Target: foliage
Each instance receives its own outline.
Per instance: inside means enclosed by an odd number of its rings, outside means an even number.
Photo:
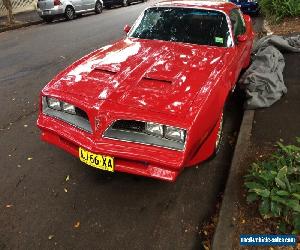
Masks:
[[[277,218],[279,222],[279,227],[280,231],[285,232],[300,233],[300,166],[300,138],[297,138],[297,145],[284,145],[280,142],[277,143],[278,149],[268,160],[252,164],[252,167],[247,175],[245,175],[245,185],[248,191],[247,202],[252,202],[257,201],[259,205],[258,208],[259,212],[264,219],[273,218]]]
[[[279,21],[283,19],[285,17],[293,17],[300,16],[300,1],[298,0],[259,0],[260,9],[267,17],[273,21]]]

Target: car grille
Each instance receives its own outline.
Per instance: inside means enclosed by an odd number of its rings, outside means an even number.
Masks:
[[[112,129],[119,130],[132,131],[139,132],[143,132],[145,129],[145,122],[130,120],[118,120],[112,125]]]
[[[161,137],[146,133],[145,129],[146,123],[142,121],[128,120],[116,120],[104,133],[104,138],[114,139],[117,140],[137,143],[162,147],[175,150],[183,150],[185,143],[180,142],[171,140],[163,137]]]
[[[58,119],[64,121],[73,126],[86,131],[90,133],[92,133],[92,129],[89,121],[88,116],[85,111],[77,107],[75,108],[76,114],[70,114],[65,112],[52,109],[48,107],[46,97],[43,97],[42,103],[43,108],[43,112],[44,114]]]

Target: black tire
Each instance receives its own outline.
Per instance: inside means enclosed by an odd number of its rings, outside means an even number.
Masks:
[[[67,20],[71,20],[75,19],[76,14],[74,9],[72,8],[74,7],[68,6],[67,6],[65,10],[65,17]]]
[[[220,150],[223,143],[223,131],[224,119],[224,115],[222,112],[219,123],[219,128],[216,141],[215,146],[215,150],[214,155],[216,155]]]
[[[97,1],[95,5],[95,13],[98,14],[102,13],[103,6],[102,5],[100,1]]]
[[[42,18],[45,22],[50,23],[52,22],[54,18],[52,17],[42,17]]]

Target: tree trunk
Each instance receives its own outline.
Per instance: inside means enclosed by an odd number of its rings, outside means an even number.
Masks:
[[[13,10],[11,0],[3,0],[3,3],[5,7],[6,8],[8,13],[7,18],[8,16],[8,22],[9,24],[13,24],[15,20],[14,19],[13,13],[12,12],[12,8]]]

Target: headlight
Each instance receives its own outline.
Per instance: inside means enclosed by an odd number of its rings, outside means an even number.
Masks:
[[[146,129],[145,127],[146,132],[147,132],[154,135],[161,136],[162,138],[163,134],[163,125],[151,122],[147,122],[146,125]]]
[[[76,111],[75,106],[66,102],[59,101],[58,99],[51,97],[46,97],[47,102],[47,106],[52,109],[60,111],[63,111],[67,113],[75,115],[76,113]]]
[[[57,110],[62,110],[61,106],[61,102],[57,99],[56,98],[48,97],[47,99],[47,103],[50,109],[51,108]]]
[[[62,105],[63,112],[64,111],[71,114],[76,114],[75,106],[65,102],[63,102]]]
[[[172,140],[184,143],[185,139],[186,131],[183,129],[182,129],[175,127],[164,125],[152,122],[146,122],[145,131],[150,134],[166,138]]]
[[[165,137],[172,140],[183,142],[185,141],[185,130],[179,128],[168,126],[166,126],[166,128]]]

